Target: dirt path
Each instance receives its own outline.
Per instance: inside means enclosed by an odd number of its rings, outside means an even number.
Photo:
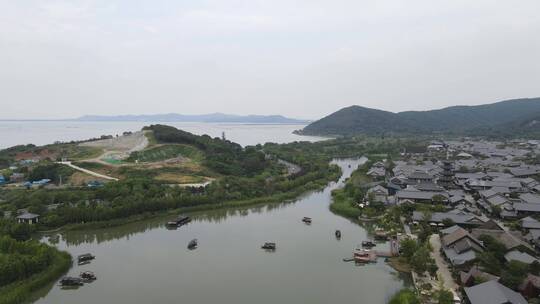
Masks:
[[[88,170],[72,164],[70,161],[65,161],[67,162],[56,162],[60,164],[66,165],[74,169],[85,173],[93,176],[105,179],[117,181],[119,180],[116,178],[105,175],[95,172]]]
[[[436,234],[432,234],[430,238],[430,243],[433,249],[431,254],[435,261],[438,268],[437,274],[443,279],[445,289],[456,291],[458,288],[457,284],[453,281],[452,275],[449,269],[448,265],[440,253],[441,245],[440,235]]]
[[[103,149],[104,153],[96,158],[83,160],[87,162],[94,162],[109,165],[111,164],[103,160],[104,158],[119,159],[126,159],[132,152],[144,150],[149,145],[149,141],[146,135],[147,131],[138,131],[131,134],[107,139],[93,141],[80,144],[82,146],[97,148]]]

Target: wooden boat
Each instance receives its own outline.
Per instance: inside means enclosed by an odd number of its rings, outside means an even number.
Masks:
[[[312,219],[309,217],[304,217],[302,220],[303,222],[307,224],[311,224],[312,223]]]
[[[276,248],[276,244],[272,242],[265,242],[263,246],[261,246],[262,249],[269,250],[275,250]]]
[[[60,281],[60,285],[63,286],[81,286],[85,284],[81,278],[73,277],[63,277]]]
[[[171,221],[167,222],[166,226],[167,225],[169,227],[176,227],[184,225],[190,222],[191,220],[191,218],[187,216],[184,216],[180,215],[175,219]]]
[[[376,246],[376,244],[370,240],[366,240],[368,241],[362,241],[362,244],[361,242],[362,247],[371,248]]]
[[[191,240],[188,244],[188,249],[192,250],[197,248],[198,244],[198,240],[196,239]]]
[[[378,230],[376,231],[374,236],[376,240],[388,240],[388,233],[383,230]]]
[[[83,254],[78,256],[78,265],[82,265],[90,263],[91,260],[96,259],[94,258],[96,257],[89,253],[85,254]]]
[[[84,280],[87,281],[93,281],[97,279],[97,278],[93,272],[89,271],[83,271],[85,272],[81,272],[79,277]]]
[[[367,263],[372,261],[372,254],[371,250],[363,249],[356,249],[353,256],[356,263]]]
[[[335,233],[335,237],[339,239],[341,238],[341,231],[340,230],[336,230]]]

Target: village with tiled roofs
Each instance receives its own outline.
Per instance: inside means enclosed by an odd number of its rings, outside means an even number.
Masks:
[[[430,143],[424,153],[408,153],[404,150],[399,160],[375,162],[365,173],[377,182],[365,192],[371,201],[378,201],[387,205],[420,204],[442,204],[445,211],[437,212],[414,211],[407,225],[412,228],[414,238],[414,226],[426,221],[438,235],[431,235],[432,247],[440,246],[440,250],[432,255],[440,255],[439,274],[443,266],[451,276],[444,277],[445,284],[455,296],[456,303],[489,304],[539,303],[540,287],[540,264],[538,258],[540,246],[540,169],[536,156],[540,153],[540,141],[527,140],[506,142],[464,140],[460,141],[435,141]],[[505,261],[502,272],[516,265],[522,265],[525,272],[521,281],[514,284],[500,280],[500,274],[490,273],[490,269],[482,268],[481,258],[486,258],[484,252],[491,250],[485,242],[487,236],[499,245]]]

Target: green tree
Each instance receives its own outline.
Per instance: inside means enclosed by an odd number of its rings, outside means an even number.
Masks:
[[[485,247],[487,252],[491,252],[499,261],[503,262],[504,260],[504,256],[506,252],[507,251],[505,245],[500,242],[491,236],[489,235],[480,235],[479,240],[482,241]]]
[[[389,304],[420,304],[420,301],[416,294],[412,291],[408,289],[402,289],[397,293],[393,296],[389,302]]]
[[[410,260],[410,263],[413,268],[414,271],[420,274],[424,273],[428,270],[429,264],[433,263],[433,261],[430,255],[430,251],[426,244],[425,245],[418,248]]]
[[[486,251],[479,253],[477,257],[480,265],[485,271],[496,275],[500,275],[501,271],[501,264],[500,260],[496,257],[494,253]]]
[[[522,283],[527,274],[528,265],[518,261],[510,261],[507,266],[502,272],[500,282],[504,285],[510,288],[515,289]]]
[[[446,219],[443,219],[442,223],[447,227],[454,226],[455,224],[455,223],[452,219],[448,218],[444,218]]]
[[[418,246],[416,240],[410,239],[405,239],[400,243],[401,255],[409,261],[412,257],[416,251]]]

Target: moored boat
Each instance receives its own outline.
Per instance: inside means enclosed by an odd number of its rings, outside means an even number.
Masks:
[[[276,248],[276,244],[272,242],[265,242],[263,246],[261,246],[262,249],[269,250],[275,250]]]
[[[184,216],[180,215],[175,219],[167,222],[166,225],[169,227],[176,227],[184,225],[190,222],[191,220],[191,218],[187,216]]]
[[[360,263],[367,263],[372,261],[372,254],[371,250],[365,249],[357,249],[354,251],[354,255],[353,255],[355,262]]]
[[[362,244],[361,242],[362,247],[364,247],[371,248],[376,246],[376,244],[370,240],[366,240],[368,241],[362,241]]]
[[[188,249],[192,250],[197,248],[198,244],[198,240],[196,239],[191,240],[188,244]]]
[[[302,221],[307,224],[311,224],[312,223],[312,219],[309,217],[303,217]]]
[[[68,276],[64,277],[60,280],[60,285],[63,286],[81,286],[85,284],[81,278],[73,277],[66,277]]]
[[[77,258],[78,265],[82,265],[90,263],[91,260],[96,259],[94,258],[96,257],[89,253],[84,254],[80,255]]]
[[[340,230],[336,230],[335,233],[335,237],[339,239],[341,238],[341,231]]]
[[[87,281],[93,281],[97,279],[96,275],[93,272],[89,271],[83,271],[85,272],[81,272],[79,277],[84,280]]]

